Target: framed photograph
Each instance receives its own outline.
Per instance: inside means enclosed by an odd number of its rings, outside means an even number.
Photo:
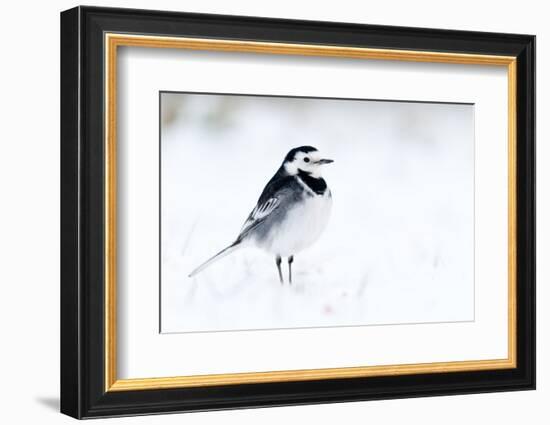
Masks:
[[[61,13],[61,193],[62,197],[61,360],[61,412],[80,418],[535,389],[535,36],[119,9],[79,7]]]

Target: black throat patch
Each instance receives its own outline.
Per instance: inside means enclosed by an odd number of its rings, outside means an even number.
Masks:
[[[323,195],[327,188],[327,184],[323,178],[314,178],[308,173],[302,170],[298,170],[298,177],[315,193],[319,195]]]

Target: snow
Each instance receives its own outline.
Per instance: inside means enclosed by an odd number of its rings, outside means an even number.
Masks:
[[[183,332],[464,321],[473,320],[474,312],[474,191],[474,105],[415,103],[162,93],[161,180],[161,332]],[[292,285],[280,285],[273,256],[253,248],[238,250],[192,278],[187,277],[194,268],[233,241],[264,187],[291,148],[311,144],[336,162],[326,167],[325,177],[333,195],[332,214],[326,231],[313,246],[294,257]],[[286,260],[282,269],[287,280]]]

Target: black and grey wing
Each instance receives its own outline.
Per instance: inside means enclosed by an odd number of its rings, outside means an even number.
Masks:
[[[249,215],[241,229],[237,240],[241,240],[245,238],[248,234],[260,224],[266,220],[279,206],[281,202],[281,197],[282,193],[280,193],[278,197],[276,193],[262,203],[258,203]]]
[[[239,236],[237,240],[241,241],[260,225],[278,212],[286,204],[289,197],[296,189],[297,185],[296,181],[293,177],[286,175],[281,175],[279,171],[268,183],[264,189],[256,205],[246,220],[241,229]]]

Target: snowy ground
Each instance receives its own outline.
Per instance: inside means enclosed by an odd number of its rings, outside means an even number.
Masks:
[[[457,105],[176,94],[162,94],[161,239],[161,332],[175,332],[455,321],[473,320],[474,303],[473,258],[473,132],[474,106]],[[313,145],[336,162],[327,168],[325,177],[333,194],[333,212],[326,232],[313,247],[296,256],[293,267],[295,284],[281,287],[272,256],[252,248],[231,254],[192,279],[187,277],[193,268],[233,241],[268,179],[277,169],[287,151],[299,145]]]

